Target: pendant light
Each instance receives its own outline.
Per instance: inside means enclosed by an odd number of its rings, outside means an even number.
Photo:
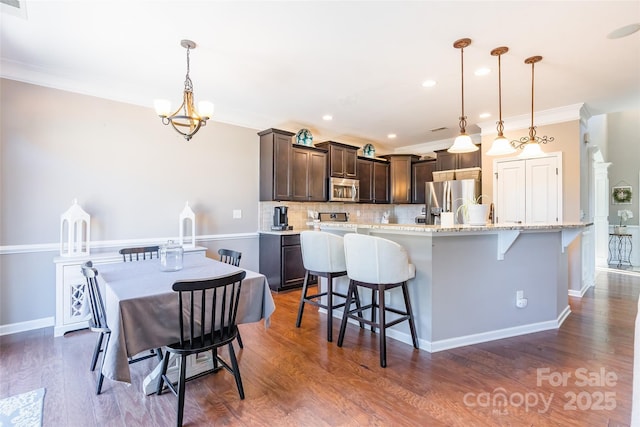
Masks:
[[[466,134],[466,118],[464,111],[464,60],[463,56],[464,52],[464,48],[471,44],[471,39],[467,38],[463,38],[454,42],[453,47],[460,50],[461,54],[461,96],[462,104],[461,115],[459,118],[460,133],[454,141],[454,143],[447,151],[451,153],[465,153],[477,151],[480,148],[473,143],[469,135]]]
[[[508,47],[499,47],[491,50],[491,56],[498,56],[498,70],[499,104],[499,120],[497,123],[497,136],[493,142],[491,147],[486,154],[492,156],[511,154],[515,152],[516,150],[511,144],[509,140],[503,135],[504,127],[504,123],[502,119],[501,96],[501,55],[508,52]]]
[[[531,123],[529,129],[529,136],[520,138],[520,141],[512,141],[512,143],[515,147],[523,150],[521,154],[518,155],[519,158],[534,157],[539,157],[545,154],[541,149],[540,144],[544,144],[554,141],[554,137],[549,137],[545,136],[541,137],[536,136],[536,128],[534,125],[534,69],[535,63],[540,62],[543,58],[540,56],[533,56],[524,60],[525,64],[531,64],[532,75],[531,82]]]

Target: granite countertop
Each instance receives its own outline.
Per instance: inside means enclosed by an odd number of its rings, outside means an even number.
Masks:
[[[522,231],[575,229],[586,227],[594,223],[570,222],[566,222],[559,224],[489,224],[485,226],[480,226],[458,225],[448,228],[444,228],[440,226],[419,224],[393,224],[340,222],[320,222],[320,228],[335,229],[345,229],[350,230],[363,229],[416,232],[429,233],[436,233],[498,231],[515,230]],[[314,223],[308,223],[310,227]]]
[[[513,230],[518,231],[545,231],[558,230],[577,229],[592,225],[594,223],[570,222],[566,222],[559,224],[513,224],[509,223],[499,224],[489,224],[485,226],[455,225],[454,227],[444,228],[440,226],[420,224],[390,224],[372,223],[338,222],[324,221],[320,223],[320,229],[349,230],[357,231],[357,229],[380,230],[409,232],[430,233],[483,232],[492,232]],[[301,231],[313,229],[314,223],[309,221],[307,224],[308,228],[302,228],[290,230],[259,230],[258,234],[289,235],[299,234]]]
[[[260,234],[264,234],[283,235],[293,235],[298,234],[302,231],[307,229],[302,229],[282,230],[272,230],[268,229],[270,230],[258,230],[259,235]]]

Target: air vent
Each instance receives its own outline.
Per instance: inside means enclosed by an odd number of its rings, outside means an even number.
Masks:
[[[440,127],[438,128],[434,128],[429,131],[434,132],[436,132],[448,129],[445,127]]]

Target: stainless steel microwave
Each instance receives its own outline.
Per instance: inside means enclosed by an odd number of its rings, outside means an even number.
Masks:
[[[350,202],[359,202],[359,180],[338,178],[331,177],[329,180],[329,201]]]

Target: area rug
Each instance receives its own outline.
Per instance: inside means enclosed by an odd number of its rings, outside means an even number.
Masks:
[[[42,427],[42,415],[45,389],[41,388],[0,400],[0,427]]]

